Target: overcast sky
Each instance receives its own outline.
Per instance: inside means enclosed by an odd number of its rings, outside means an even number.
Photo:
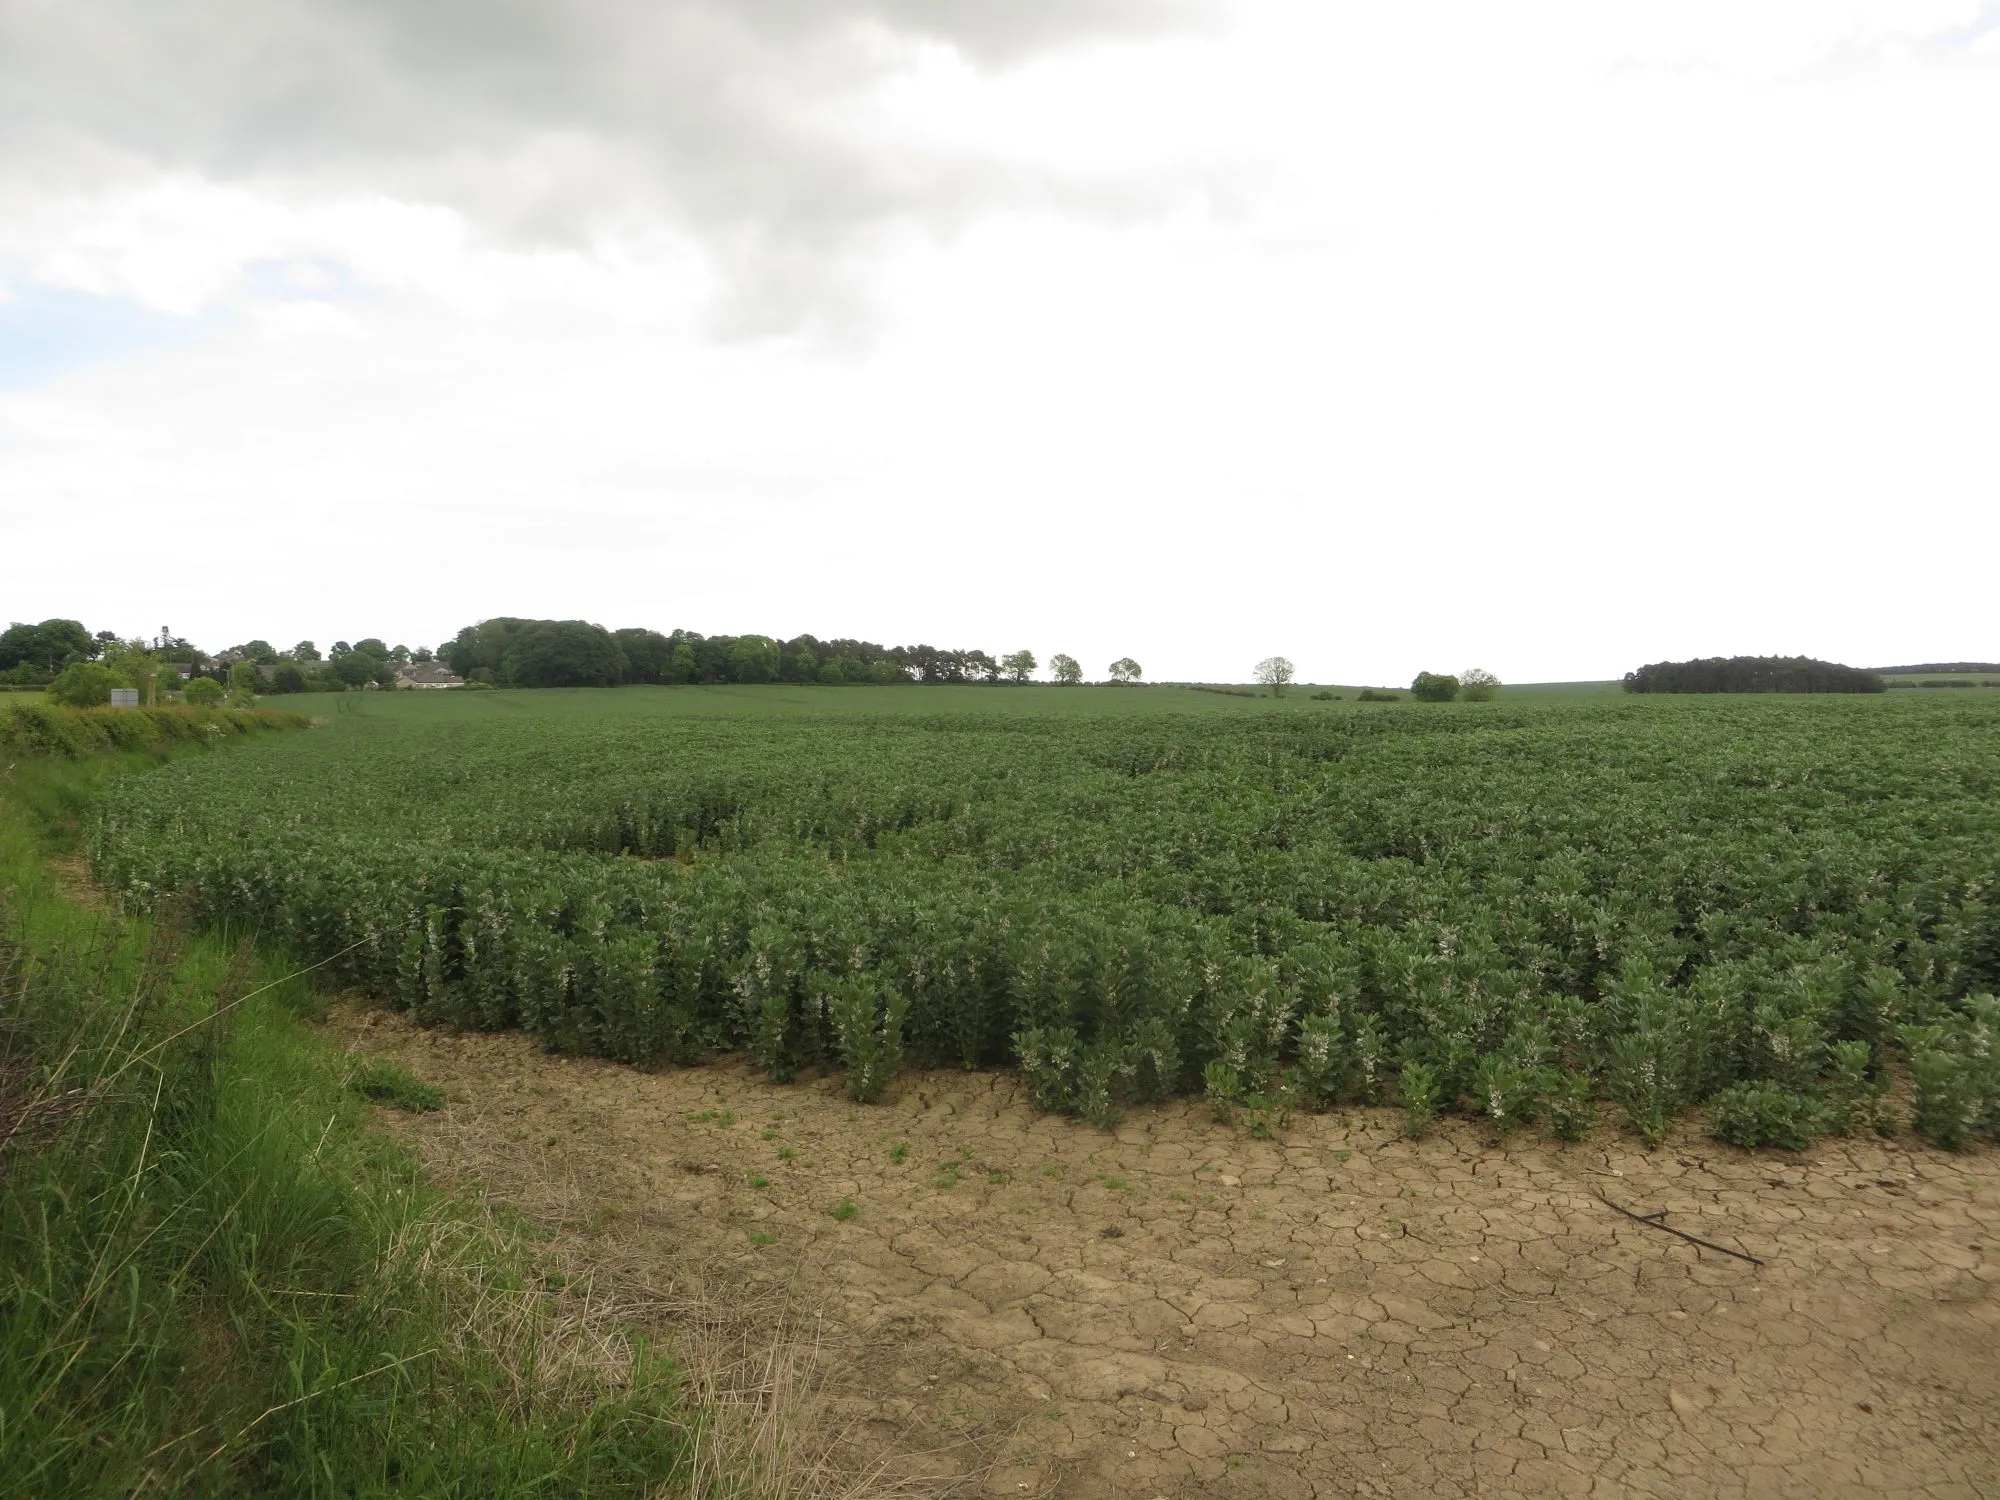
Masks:
[[[1993,576],[2000,537],[2000,6],[1995,0],[1442,0],[251,0],[0,0],[0,615],[149,634],[164,622],[212,650],[251,636],[434,643],[484,615],[579,616],[608,624],[1072,652],[1093,676],[1128,653],[1154,678],[1239,679],[1275,651],[1311,680],[1391,682],[1479,663],[1514,681],[1607,677],[1660,657],[1793,651],[1865,664],[2000,654]]]

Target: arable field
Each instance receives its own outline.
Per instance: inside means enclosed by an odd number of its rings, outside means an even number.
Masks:
[[[1969,687],[2000,688],[2000,674],[1979,672],[1947,672],[1918,674],[1893,674],[1884,678],[1891,689],[1949,690]]]
[[[1500,1132],[1537,1121],[1570,1135],[1604,1094],[1648,1137],[1705,1100],[1749,1143],[1873,1126],[1890,1065],[1912,1061],[1923,1132],[1947,1146],[1992,1127],[1993,1077],[1984,1052],[2000,970],[1992,894],[2000,882],[2000,704],[1979,699],[1699,699],[1434,705],[1242,699],[1188,690],[983,689],[467,694],[340,699],[330,727],[228,759],[191,760],[128,783],[107,804],[94,838],[99,878],[143,902],[180,892],[202,916],[253,927],[427,1021],[529,1031],[553,1048],[648,1065],[743,1049],[773,1078],[840,1068],[861,1100],[879,1095],[900,1065],[1021,1065],[1042,1104],[1105,1122],[1123,1105],[1191,1091],[1254,1112],[1400,1097],[1413,1123],[1469,1102]]]
[[[1729,699],[1597,696],[1437,705],[1249,699],[1177,689],[905,689],[350,695],[311,733],[167,766],[113,788],[90,840],[97,878],[122,894],[261,933],[432,1030],[352,1019],[353,1036],[453,1089],[458,1103],[417,1130],[434,1155],[532,1203],[563,1183],[589,1232],[642,1273],[678,1245],[747,1282],[791,1269],[829,1298],[829,1346],[869,1383],[853,1442],[888,1449],[960,1432],[956,1471],[1001,1494],[1915,1493],[1975,1496],[1998,1484],[1996,1276],[2000,1026],[2000,699],[1972,693]],[[1614,1203],[1762,1261],[1696,1247],[1622,1215]]]

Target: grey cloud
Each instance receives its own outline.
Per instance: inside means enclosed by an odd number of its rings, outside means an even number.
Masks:
[[[380,188],[455,205],[498,234],[536,239],[578,238],[632,218],[668,218],[702,237],[755,321],[792,319],[881,226],[910,221],[950,227],[992,202],[1038,192],[1073,209],[1086,185],[1030,182],[1005,166],[882,139],[859,125],[852,104],[897,66],[913,39],[946,44],[988,68],[1096,39],[1150,34],[1197,23],[1208,0],[398,0],[0,0],[0,170],[77,182],[116,163],[128,172],[186,169],[221,178]]]

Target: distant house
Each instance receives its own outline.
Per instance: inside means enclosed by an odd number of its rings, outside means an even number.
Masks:
[[[397,689],[445,689],[463,686],[464,680],[439,662],[420,663],[395,663],[396,685]]]

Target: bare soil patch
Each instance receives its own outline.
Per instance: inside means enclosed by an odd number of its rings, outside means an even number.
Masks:
[[[1748,1154],[1690,1135],[1650,1153],[1609,1130],[1577,1147],[1529,1137],[1497,1147],[1463,1124],[1411,1145],[1386,1111],[1307,1116],[1265,1142],[1185,1101],[1135,1112],[1113,1133],[1035,1112],[1015,1076],[907,1074],[882,1106],[853,1106],[832,1079],[777,1087],[733,1065],[658,1074],[543,1053],[525,1037],[427,1032],[387,1013],[341,1009],[329,1024],[350,1041],[446,1088],[455,1102],[441,1114],[397,1119],[437,1168],[470,1174],[640,1289],[704,1277],[712,1299],[811,1330],[828,1464],[916,1491],[1130,1500],[1201,1496],[1982,1496],[2000,1493],[2000,1153],[1949,1156],[1897,1142],[1836,1141],[1802,1155]],[[1603,1198],[1764,1259],[1761,1267],[1702,1250],[1615,1213]]]

